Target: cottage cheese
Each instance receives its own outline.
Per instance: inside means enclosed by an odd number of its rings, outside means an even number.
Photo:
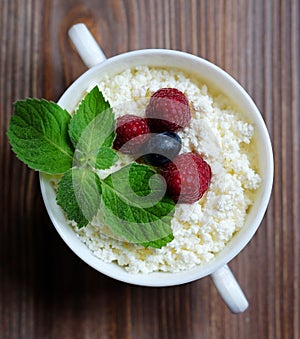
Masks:
[[[175,239],[161,249],[145,248],[140,246],[119,241],[106,235],[100,217],[96,217],[93,221],[84,228],[79,230],[72,224],[79,237],[97,257],[106,262],[115,263],[123,267],[126,271],[134,273],[147,273],[157,271],[176,272],[189,269],[206,263],[225,247],[228,242],[243,226],[247,212],[254,200],[255,192],[260,183],[260,177],[253,161],[255,157],[254,126],[221,94],[211,94],[206,85],[178,70],[143,67],[138,67],[124,71],[113,78],[104,78],[97,85],[114,109],[116,117],[127,113],[144,116],[145,108],[151,94],[162,87],[174,87],[184,92],[188,98],[192,108],[192,118],[189,126],[179,133],[182,139],[182,149],[180,153],[192,151],[200,153],[210,165],[212,170],[212,181],[208,191],[200,201],[191,205],[185,204],[177,204],[171,224]],[[122,154],[118,163],[108,170],[99,171],[99,176],[104,177],[133,160]],[[92,83],[90,89],[96,85]]]

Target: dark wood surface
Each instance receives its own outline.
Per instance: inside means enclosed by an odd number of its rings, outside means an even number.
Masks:
[[[188,1],[168,0],[0,0],[0,70],[1,156],[0,299],[0,338],[112,338],[157,338],[296,339],[300,338],[300,285],[299,170],[299,94],[300,86],[299,51],[300,47],[299,0],[194,0]],[[163,288],[149,288],[132,286],[107,278],[86,265],[69,250],[52,226],[42,201],[37,174],[18,161],[11,151],[5,134],[14,101],[29,96],[57,100],[63,91],[86,69],[67,38],[67,29],[76,22],[85,22],[93,33],[108,57],[122,52],[143,48],[168,48],[186,51],[205,58],[222,67],[241,83],[255,100],[267,124],[274,148],[275,162],[275,181],[271,202],[262,224],[252,241],[230,264],[250,302],[250,308],[243,314],[233,315],[225,306],[209,278],[177,287]]]

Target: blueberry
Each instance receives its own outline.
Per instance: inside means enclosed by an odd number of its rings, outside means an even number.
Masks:
[[[153,133],[150,137],[144,148],[144,154],[143,158],[145,162],[155,166],[159,166],[164,164],[170,161],[180,152],[181,146],[181,139],[177,133],[169,131],[157,134]]]

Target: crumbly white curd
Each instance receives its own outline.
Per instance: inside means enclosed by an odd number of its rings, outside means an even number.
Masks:
[[[71,221],[70,223],[78,235],[95,256],[108,263],[115,263],[121,266],[127,271],[133,273],[148,273],[156,271],[175,272],[189,269],[206,263],[222,250],[231,239],[243,226],[247,212],[253,203],[256,190],[260,184],[259,170],[255,167],[256,149],[254,138],[254,127],[236,107],[221,94],[211,92],[206,85],[177,69],[141,67],[131,68],[113,77],[106,77],[97,83],[100,90],[113,107],[116,117],[125,114],[145,115],[145,108],[153,92],[164,87],[174,87],[184,92],[188,99],[192,110],[192,118],[190,123],[180,134],[182,141],[181,153],[192,151],[201,154],[211,167],[212,173],[212,181],[206,194],[197,202],[193,204],[177,204],[171,225],[173,230],[174,240],[160,249],[148,248],[133,244],[123,242],[105,235],[102,231],[101,217],[97,217],[85,227],[79,230]],[[119,160],[110,170],[99,171],[99,176],[104,177],[133,160],[122,154]],[[93,83],[90,90],[97,84]]]

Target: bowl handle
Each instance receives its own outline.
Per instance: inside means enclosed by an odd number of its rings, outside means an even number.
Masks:
[[[90,68],[98,64],[106,59],[105,55],[94,38],[91,33],[88,29],[85,24],[79,23],[74,25],[70,28],[68,32],[69,36],[81,58],[86,66]]]
[[[226,304],[233,313],[240,313],[245,311],[248,306],[248,302],[242,290],[230,269],[227,265],[223,266],[216,271],[211,274],[211,277],[215,286],[222,297]]]

